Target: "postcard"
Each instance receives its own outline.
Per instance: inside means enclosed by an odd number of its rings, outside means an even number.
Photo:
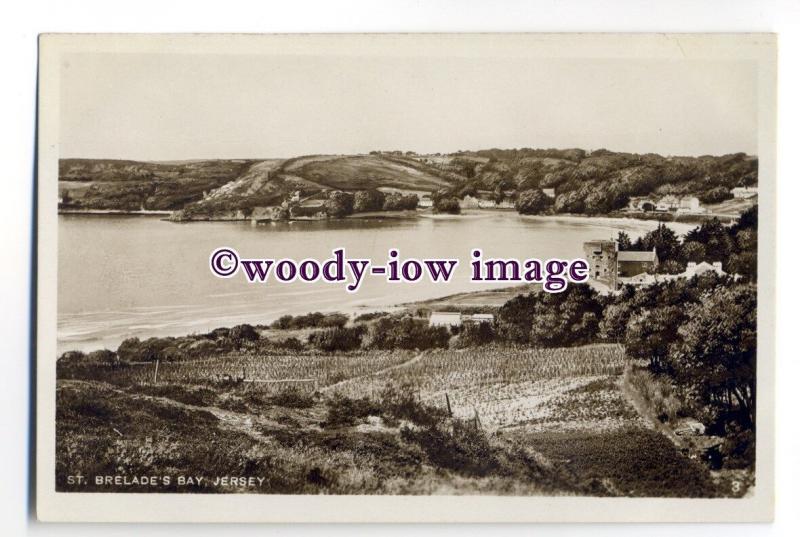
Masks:
[[[551,34],[189,35],[53,34],[40,37],[37,236],[36,513],[44,521],[258,522],[734,522],[771,520],[773,508],[776,38],[768,34]]]

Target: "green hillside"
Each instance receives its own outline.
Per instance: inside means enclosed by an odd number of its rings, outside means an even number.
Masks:
[[[758,158],[740,153],[721,156],[682,157],[612,152],[603,149],[589,152],[579,149],[490,149],[478,151],[422,155],[409,152],[373,152],[368,155],[312,155],[283,159],[237,160],[206,160],[175,162],[142,162],[118,160],[64,159],[59,164],[61,207],[71,209],[180,210],[185,218],[239,218],[258,207],[279,205],[298,192],[301,198],[328,196],[331,191],[354,192],[377,189],[435,193],[435,197],[460,197],[491,194],[496,199],[516,199],[523,191],[553,189],[555,196],[542,211],[550,213],[608,214],[623,208],[633,196],[695,195],[707,206],[717,206],[730,198],[732,187],[757,185]]]

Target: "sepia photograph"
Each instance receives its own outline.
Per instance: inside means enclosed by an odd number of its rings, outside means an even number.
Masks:
[[[414,513],[389,515],[382,497],[446,503],[423,520],[465,520],[470,499],[514,506],[511,520],[669,520],[674,506],[688,506],[675,520],[763,520],[772,511],[772,310],[774,302],[774,35],[665,35],[408,34],[402,35],[279,36],[44,35],[40,54],[38,402],[39,509],[65,520],[70,506],[127,498],[206,505],[212,518],[224,497],[256,502],[346,501],[346,519],[415,520]],[[123,502],[98,519],[128,520]],[[624,509],[606,510],[611,499],[637,502]],[[281,515],[266,511],[241,518],[279,520]],[[374,515],[354,514],[360,504],[377,506]]]

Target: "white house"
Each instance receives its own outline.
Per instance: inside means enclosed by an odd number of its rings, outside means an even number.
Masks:
[[[553,188],[545,188],[541,190],[544,194],[550,198],[555,198],[555,189]]]
[[[462,325],[461,312],[432,312],[429,319],[429,326],[435,326],[458,327]]]
[[[429,326],[459,327],[463,324],[470,324],[493,323],[494,319],[494,314],[463,314],[459,312],[432,312],[429,319]]]
[[[463,198],[463,199],[459,200],[459,207],[462,209],[476,209],[480,208],[480,202],[478,198],[468,195]]]
[[[667,211],[674,210],[678,208],[680,204],[680,199],[676,196],[672,195],[668,195],[661,198],[658,202],[656,206],[656,211]]]

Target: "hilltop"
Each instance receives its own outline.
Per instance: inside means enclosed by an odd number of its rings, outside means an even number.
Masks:
[[[410,152],[373,152],[367,155],[312,155],[286,159],[246,159],[146,162],[118,160],[62,159],[59,164],[60,207],[66,209],[165,210],[180,211],[180,219],[236,219],[248,217],[256,207],[278,206],[290,199],[328,198],[336,191],[354,193],[379,190],[385,193],[428,194],[437,199],[479,196],[496,200],[516,200],[523,191],[552,191],[553,198],[536,210],[543,212],[597,215],[610,213],[625,207],[632,196],[694,195],[705,204],[719,204],[731,198],[730,188],[757,185],[758,158],[740,153],[721,156],[679,157],[613,152],[601,149],[589,152],[579,149],[490,149],[478,151],[422,155]]]

